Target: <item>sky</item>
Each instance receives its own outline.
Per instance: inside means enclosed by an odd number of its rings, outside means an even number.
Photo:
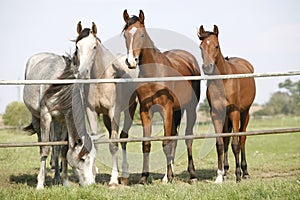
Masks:
[[[244,1],[238,0],[216,1],[205,1],[199,0],[195,1],[153,0],[140,1],[132,0],[123,1],[109,0],[102,1],[96,0],[49,0],[45,1],[35,0],[18,1],[14,0],[1,0],[0,5],[0,49],[1,67],[0,80],[23,80],[26,62],[32,55],[42,52],[52,52],[62,55],[74,52],[75,46],[71,40],[75,39],[77,35],[76,28],[78,21],[82,21],[83,27],[90,27],[94,21],[98,29],[98,36],[104,44],[110,49],[110,42],[112,38],[119,38],[121,42],[117,44],[120,48],[111,48],[119,53],[125,53],[125,43],[121,31],[124,25],[123,16],[124,9],[128,10],[129,15],[138,15],[140,8],[144,11],[146,28],[158,30],[166,30],[175,32],[189,39],[192,44],[189,49],[202,65],[201,53],[198,47],[200,42],[197,36],[197,31],[202,24],[206,30],[212,30],[215,23],[219,28],[219,35],[220,47],[224,56],[236,56],[244,58],[251,62],[254,67],[256,73],[300,71],[300,0],[294,0],[277,1],[271,0],[258,0]],[[256,78],[257,92],[255,102],[261,104],[266,103],[274,92],[279,91],[278,84],[288,78],[297,81],[299,77]],[[22,94],[23,86],[10,86],[0,85],[0,114],[5,112],[6,105],[14,101],[22,101]],[[160,40],[153,40],[156,46],[163,49],[170,47],[180,47],[180,41],[175,39],[170,45],[161,46]],[[201,102],[205,97],[205,82],[202,82]]]

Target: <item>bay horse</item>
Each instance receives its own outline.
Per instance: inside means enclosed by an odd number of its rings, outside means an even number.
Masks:
[[[98,115],[103,114],[103,122],[109,133],[109,138],[116,139],[118,135],[120,116],[123,111],[124,115],[124,122],[123,129],[120,135],[121,138],[128,138],[128,132],[132,124],[132,120],[136,109],[137,101],[135,90],[137,84],[133,83],[117,84],[119,83],[102,83],[100,84],[86,84],[85,94],[87,98],[87,104],[86,111],[91,130],[92,133],[96,133],[98,128]],[[97,28],[94,22],[91,28],[82,29],[81,21],[77,25],[78,36],[76,40],[76,46],[75,59],[78,69],[77,78],[82,79],[92,79],[133,78],[137,77],[137,72],[133,70],[128,69],[125,63],[126,55],[116,55],[104,47],[97,35]],[[113,187],[119,184],[118,176],[118,159],[117,155],[118,151],[118,143],[110,143],[109,148],[112,155],[112,170],[109,185]],[[126,147],[126,143],[122,143],[122,175],[120,178],[122,184],[128,184],[129,176],[128,170],[129,166],[127,159]]]
[[[62,166],[62,175],[60,178],[58,159],[60,148],[53,147],[53,154],[55,158],[55,172],[54,183],[59,183],[61,178],[63,186],[69,186],[68,175],[68,163],[72,166],[79,180],[79,184],[83,186],[95,183],[95,166],[94,166],[96,151],[92,141],[86,130],[82,110],[82,100],[79,94],[79,87],[71,85],[44,85],[41,87],[38,85],[24,85],[23,99],[25,104],[32,115],[32,123],[23,129],[32,133],[37,133],[39,142],[43,142],[64,140],[68,140],[68,146],[61,146]],[[26,65],[25,80],[57,80],[67,71],[71,71],[70,61],[69,58],[60,56],[52,53],[39,53],[30,57]],[[38,176],[37,190],[44,188],[46,171],[46,161],[50,151],[50,146],[40,146],[40,168]],[[64,109],[60,109],[61,105],[64,105]]]
[[[200,93],[200,81],[189,81],[155,82],[138,84],[137,89],[137,94],[140,105],[140,115],[143,127],[143,137],[151,137],[152,116],[154,112],[159,112],[163,119],[164,125],[164,136],[173,136],[177,135],[178,128],[184,111],[186,111],[187,118],[185,135],[193,135],[193,128],[196,118],[196,108],[199,101]],[[123,17],[126,24],[123,30],[127,49],[127,56],[126,63],[130,69],[135,69],[139,65],[139,78],[151,77],[200,76],[200,70],[197,62],[194,56],[183,50],[172,50],[161,53],[154,44],[147,32],[144,23],[144,13],[140,9],[139,17],[135,16],[129,17],[127,10],[124,10]],[[174,176],[173,167],[177,141],[164,140],[162,145],[166,157],[167,165],[166,173],[163,179],[164,182],[171,182]],[[143,169],[140,183],[145,184],[149,175],[149,157],[151,144],[148,140],[143,143]],[[188,156],[188,170],[191,182],[196,181],[195,169],[192,154],[192,140],[186,140]]]
[[[207,80],[207,90],[206,94],[210,107],[210,112],[215,131],[217,133],[241,132],[245,132],[249,121],[249,110],[254,100],[256,91],[254,78],[245,78],[241,79]],[[215,24],[213,32],[205,31],[202,24],[199,29],[198,36],[201,41],[200,47],[202,54],[203,64],[202,68],[204,73],[207,75],[245,74],[254,72],[253,66],[246,60],[238,57],[224,58],[222,54],[218,38],[219,31],[217,26]],[[247,167],[245,148],[246,136],[234,136],[231,143],[233,153],[235,157],[236,165],[235,173],[237,182],[241,181],[241,173],[239,155],[241,151],[241,166],[243,173],[243,178],[250,178]],[[229,166],[228,161],[228,155],[229,137],[221,137],[216,139],[216,146],[218,157],[218,164],[217,177],[215,181],[217,183],[223,182],[223,178],[227,178]]]

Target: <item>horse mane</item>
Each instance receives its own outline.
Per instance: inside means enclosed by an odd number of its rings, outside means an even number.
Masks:
[[[68,120],[71,124],[69,133],[71,136],[73,142],[72,142],[71,146],[74,147],[78,144],[84,144],[78,156],[79,160],[83,156],[90,152],[92,148],[92,142],[90,137],[87,137],[87,133],[85,125],[84,112],[84,101],[81,86],[84,87],[84,85],[80,84],[51,84],[45,92],[43,99],[44,103],[52,101],[52,106],[50,110],[53,111],[57,110],[63,113]],[[75,79],[74,71],[74,67],[71,56],[69,55],[67,56],[63,56],[66,66],[62,74],[57,79]],[[81,140],[84,139],[84,141]]]
[[[51,111],[57,110],[66,111],[71,108],[72,100],[72,94],[73,84],[53,84],[49,86],[49,87],[45,92],[43,99],[47,103],[51,98],[55,96],[56,98],[53,106],[51,109]],[[74,66],[72,62],[72,59],[70,55],[66,56],[63,56],[64,60],[65,60],[66,66],[64,69],[63,73],[58,77],[59,80],[68,79],[75,79],[74,70]]]
[[[126,22],[126,23],[122,31],[122,33],[130,26],[138,21],[139,21],[139,17],[138,17],[134,15]]]
[[[214,32],[207,31],[198,38],[201,40],[203,40],[207,38],[212,35],[216,35],[217,36]]]

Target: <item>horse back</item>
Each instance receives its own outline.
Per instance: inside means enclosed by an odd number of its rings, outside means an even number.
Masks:
[[[244,78],[233,80],[235,79],[231,79],[231,81],[236,81],[236,88],[234,88],[238,91],[236,92],[239,106],[241,110],[241,111],[249,109],[253,102],[255,97],[256,90],[255,81],[253,77],[250,78]],[[253,73],[254,69],[252,65],[246,60],[241,58],[233,57],[234,58],[229,58],[228,63],[230,63],[231,73],[228,74],[244,74]],[[227,88],[229,84],[226,85]]]
[[[197,61],[195,57],[190,53],[186,51],[175,49],[177,50],[172,50],[164,52],[163,54],[169,59],[171,63],[173,68],[174,68],[183,76],[199,76],[201,75],[199,66]]]
[[[199,66],[197,61],[195,57],[190,53],[186,51],[176,49],[174,50],[167,51],[163,53],[169,60],[171,64],[171,66],[178,74],[178,76],[200,76],[201,74]],[[180,104],[181,105],[186,103],[183,102],[193,102],[197,104],[200,98],[200,80],[196,80],[192,81],[185,81],[185,84],[180,81],[176,82],[177,87],[175,87],[174,91],[176,98],[179,98]],[[189,96],[192,97],[188,100],[184,100],[182,96],[188,97]],[[187,83],[191,84],[189,85],[191,86],[187,86]],[[188,95],[189,93],[190,91],[192,95]],[[192,91],[188,89],[189,88],[193,89],[192,90]],[[183,95],[187,94],[187,96]]]

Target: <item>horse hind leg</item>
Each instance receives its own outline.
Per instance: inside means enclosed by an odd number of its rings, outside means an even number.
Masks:
[[[38,181],[37,185],[37,189],[42,189],[44,188],[46,173],[46,161],[48,156],[50,152],[51,147],[49,146],[41,146],[40,149],[40,168],[37,179]],[[39,138],[39,142],[49,142],[50,138],[50,131],[51,123],[52,119],[50,114],[46,112],[45,113],[45,109],[42,109],[41,112],[41,133]]]
[[[239,158],[240,150],[241,148],[238,136],[233,136],[232,142],[231,144],[233,153],[235,158],[236,164],[235,175],[236,173],[236,181],[239,182],[241,181],[241,170]],[[232,123],[233,132],[238,132],[239,130],[240,115],[239,111],[235,110],[236,111],[232,111],[229,115],[230,119]]]
[[[240,136],[241,155],[241,166],[243,173],[242,177],[245,179],[249,179],[250,177],[250,176],[247,170],[246,152],[245,148],[246,140],[246,136]],[[249,120],[249,111],[248,111],[241,114],[241,123],[240,132],[246,132],[246,128],[248,124]]]

